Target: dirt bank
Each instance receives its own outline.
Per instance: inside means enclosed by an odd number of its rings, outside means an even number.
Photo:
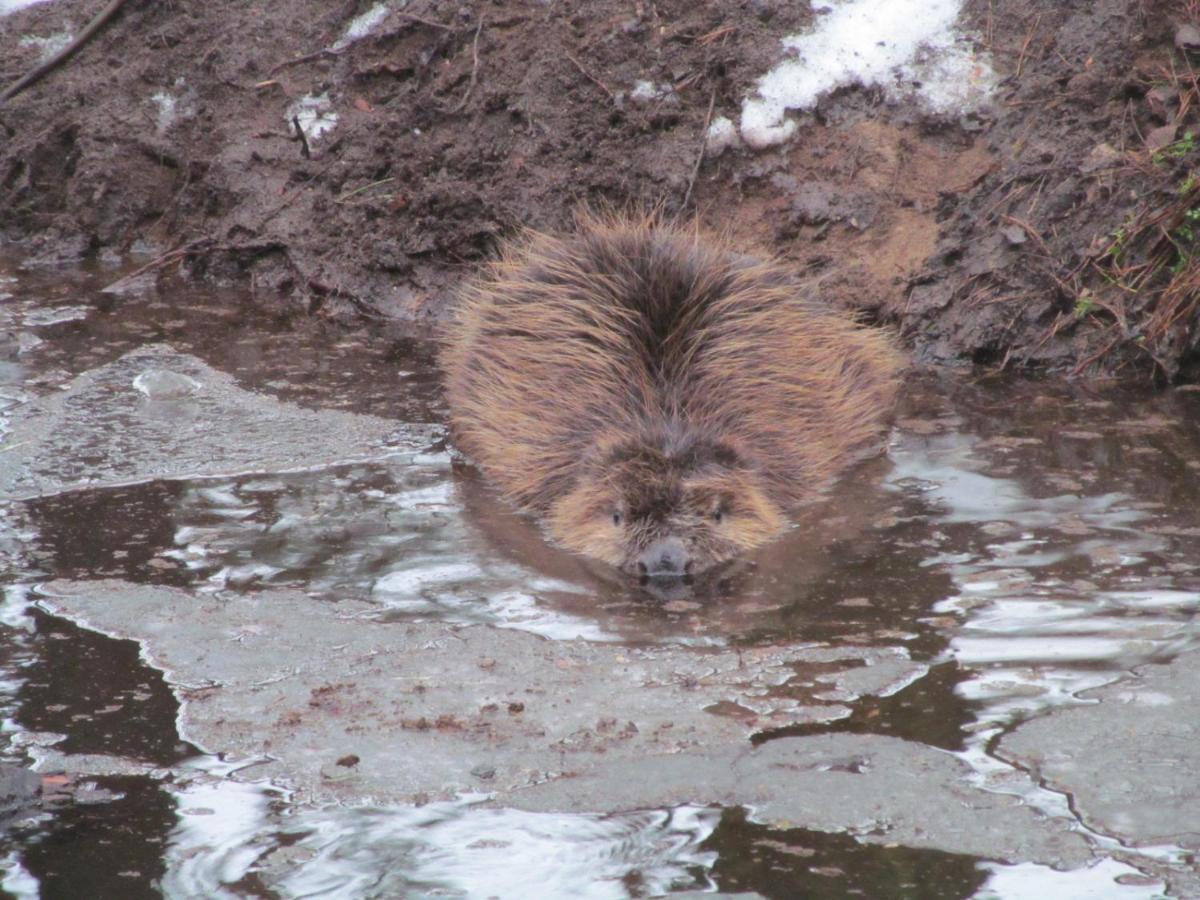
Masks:
[[[1197,21],[1197,2],[970,0],[963,21],[999,76],[991,102],[971,114],[933,114],[861,86],[839,89],[802,114],[792,141],[758,153],[741,147],[700,157],[708,122],[737,113],[758,78],[784,56],[778,39],[820,19],[807,2],[631,0],[378,4],[356,0],[332,6],[301,0],[273,3],[269,19],[256,4],[180,5],[133,1],[78,55],[0,108],[0,233],[38,261],[145,251],[140,263],[176,249],[156,271],[248,280],[264,302],[307,308],[318,315],[424,321],[439,315],[460,277],[518,225],[561,228],[578,202],[660,204],[671,213],[695,208],[704,220],[813,269],[829,299],[899,325],[922,359],[1081,371],[1097,368],[1190,381],[1196,375],[1199,222],[1197,84],[1186,25]],[[89,0],[54,0],[0,18],[0,76],[7,85],[39,63],[49,38],[79,32],[103,4]],[[307,140],[295,140],[294,114]]]

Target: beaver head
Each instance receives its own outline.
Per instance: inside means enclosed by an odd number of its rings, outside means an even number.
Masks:
[[[783,511],[771,499],[762,476],[729,445],[718,441],[640,439],[600,445],[581,462],[574,484],[551,504],[546,522],[552,536],[566,548],[597,558],[638,576],[681,576],[700,572],[772,539],[787,523]]]

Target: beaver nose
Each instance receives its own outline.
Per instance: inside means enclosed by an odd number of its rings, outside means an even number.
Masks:
[[[690,568],[691,558],[682,540],[676,537],[667,537],[653,541],[638,557],[637,562],[640,573],[646,575],[682,575]]]

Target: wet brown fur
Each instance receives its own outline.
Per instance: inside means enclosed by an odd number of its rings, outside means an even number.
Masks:
[[[771,539],[785,527],[788,511],[814,498],[847,465],[875,449],[897,387],[900,357],[886,337],[814,302],[785,264],[739,257],[725,241],[649,217],[632,218],[583,216],[574,235],[560,237],[531,233],[509,244],[486,272],[469,286],[447,334],[441,359],[455,440],[511,502],[542,519],[551,537],[568,548],[637,572],[640,555],[667,536],[682,540],[691,569],[699,570]]]

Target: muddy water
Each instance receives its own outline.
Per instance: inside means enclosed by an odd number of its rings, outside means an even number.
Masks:
[[[1120,897],[1187,896],[1195,835],[1166,840],[1104,829],[1088,814],[1089,800],[1051,783],[1004,741],[1019,724],[1099,702],[1085,692],[1124,679],[1134,668],[1183,658],[1200,643],[1200,529],[1197,525],[1200,393],[1157,395],[1101,387],[914,377],[885,459],[862,467],[782,540],[691,591],[660,597],[544,545],[534,528],[501,506],[447,447],[429,346],[370,331],[353,333],[267,316],[233,294],[184,288],[103,293],[114,272],[27,272],[10,263],[0,280],[1,550],[7,588],[0,665],[8,759],[54,773],[42,811],[8,831],[0,858],[0,889],[11,896],[330,897],[467,896],[630,897],[713,890],[771,897]],[[210,637],[195,623],[186,638],[203,646],[190,669],[135,600],[147,596],[219,617],[241,601],[307,604],[382,646],[438,626],[467,644],[497,631],[530,635],[557,654],[560,671],[602,652],[647,660],[645,684],[677,683],[675,728],[690,727],[705,755],[715,772],[672,792],[629,761],[628,778],[604,772],[605,751],[550,770],[535,739],[512,754],[540,774],[509,783],[503,746],[469,764],[473,790],[338,781],[359,764],[346,756],[314,783],[290,765],[282,731],[250,745],[216,743],[221,724],[203,706],[237,682],[221,655],[257,637],[253,620]],[[883,737],[901,754],[929,753],[926,814],[900,788],[903,771],[884,772],[878,813],[864,819],[834,808],[772,814],[784,786],[753,799],[738,785],[704,794],[746,755],[780,751],[821,736],[843,749],[836,763],[812,762],[808,769],[865,775]],[[556,753],[611,732],[648,733],[639,698],[611,696],[612,724],[603,699]],[[392,731],[340,707],[333,754],[410,735],[413,718],[395,720]],[[1029,817],[997,837],[982,813],[951,829],[959,798],[1017,798],[1004,811]],[[259,693],[294,676],[301,664],[280,655],[249,686]],[[465,746],[439,728],[420,728],[426,754],[451,757]],[[474,666],[504,681],[503,649]],[[376,695],[411,691],[400,678],[371,689]],[[1046,754],[1079,753],[1066,734]],[[76,607],[51,581],[88,596]],[[579,792],[569,804],[553,799],[560,785]],[[721,666],[754,672],[750,688]],[[591,703],[582,686],[564,702]],[[299,715],[283,731],[304,733]]]

